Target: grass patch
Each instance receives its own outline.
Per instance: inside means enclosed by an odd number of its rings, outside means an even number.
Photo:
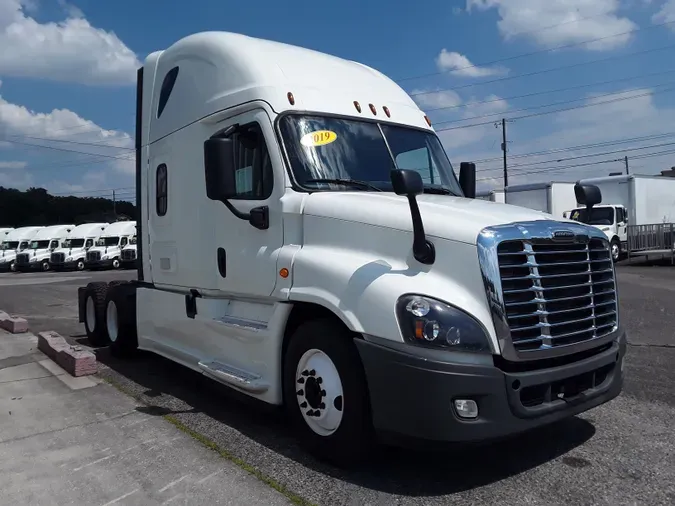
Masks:
[[[244,470],[283,495],[287,498],[294,504],[298,506],[315,506],[313,503],[292,492],[286,487],[230,452],[220,447],[213,441],[191,429],[184,424],[173,415],[168,414],[161,417],[183,432],[187,434],[207,448],[215,452],[220,456]],[[126,395],[131,397],[140,403],[148,406],[148,403],[144,401],[141,397],[128,391],[120,384],[108,378],[101,377],[101,379]]]

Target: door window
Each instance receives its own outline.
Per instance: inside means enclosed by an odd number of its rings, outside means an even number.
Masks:
[[[234,147],[236,194],[236,199],[257,200],[263,200],[269,197],[272,191],[273,175],[271,161],[262,130],[258,124],[245,125],[242,130],[233,135]]]

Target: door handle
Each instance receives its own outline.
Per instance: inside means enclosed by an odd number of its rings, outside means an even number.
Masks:
[[[221,277],[226,278],[226,251],[221,246],[217,250],[217,259],[218,269]]]

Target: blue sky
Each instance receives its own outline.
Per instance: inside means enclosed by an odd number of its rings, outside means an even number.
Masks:
[[[101,195],[116,187],[118,198],[131,197],[133,182],[134,79],[136,67],[149,52],[166,47],[183,36],[203,30],[233,31],[312,48],[373,66],[401,83],[431,116],[452,162],[478,160],[480,187],[501,187],[500,132],[491,121],[578,106],[566,112],[519,119],[507,124],[511,184],[550,180],[569,180],[623,170],[623,162],[608,162],[627,155],[633,173],[656,173],[675,164],[675,130],[672,126],[675,106],[675,20],[675,0],[428,0],[422,3],[382,0],[329,2],[297,1],[290,7],[280,2],[182,1],[0,0],[0,185],[17,187],[42,186],[57,194]],[[529,76],[519,75],[572,65],[576,66]],[[587,108],[593,100],[610,103]],[[521,156],[548,150],[540,156]]]

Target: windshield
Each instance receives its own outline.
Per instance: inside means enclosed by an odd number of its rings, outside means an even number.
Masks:
[[[85,239],[83,238],[79,238],[81,239],[69,239],[65,241],[64,240],[63,247],[66,248],[80,248],[84,246]]]
[[[19,247],[19,242],[17,241],[6,241],[2,243],[2,245],[1,249],[6,250],[15,250]]]
[[[28,248],[29,244],[27,241],[23,241],[20,243],[19,250],[23,250],[27,248]]]
[[[586,220],[587,214],[587,210],[584,208],[580,209],[576,209],[572,211],[570,219],[593,225],[612,225],[614,222],[614,208],[610,207],[606,207],[602,208],[592,208],[590,220]]]
[[[96,244],[98,246],[116,246],[119,242],[119,238],[118,236],[115,236],[111,237],[105,237],[99,238],[99,239]]]
[[[38,241],[31,241],[30,245],[30,249],[45,249],[49,248],[50,240],[40,240]]]
[[[390,171],[395,168],[386,143],[388,143],[398,168],[415,170],[420,173],[426,189],[443,189],[452,194],[461,196],[462,192],[450,163],[436,135],[430,132],[407,127],[381,124],[382,132],[376,123],[350,119],[315,116],[285,115],[280,122],[280,128],[293,173],[297,182],[304,187],[326,189],[334,186],[341,191],[350,190],[369,190],[365,185],[360,187],[309,181],[313,179],[342,179],[366,182],[382,190],[391,191]]]
[[[130,244],[137,244],[137,237],[134,235],[130,240]]]

